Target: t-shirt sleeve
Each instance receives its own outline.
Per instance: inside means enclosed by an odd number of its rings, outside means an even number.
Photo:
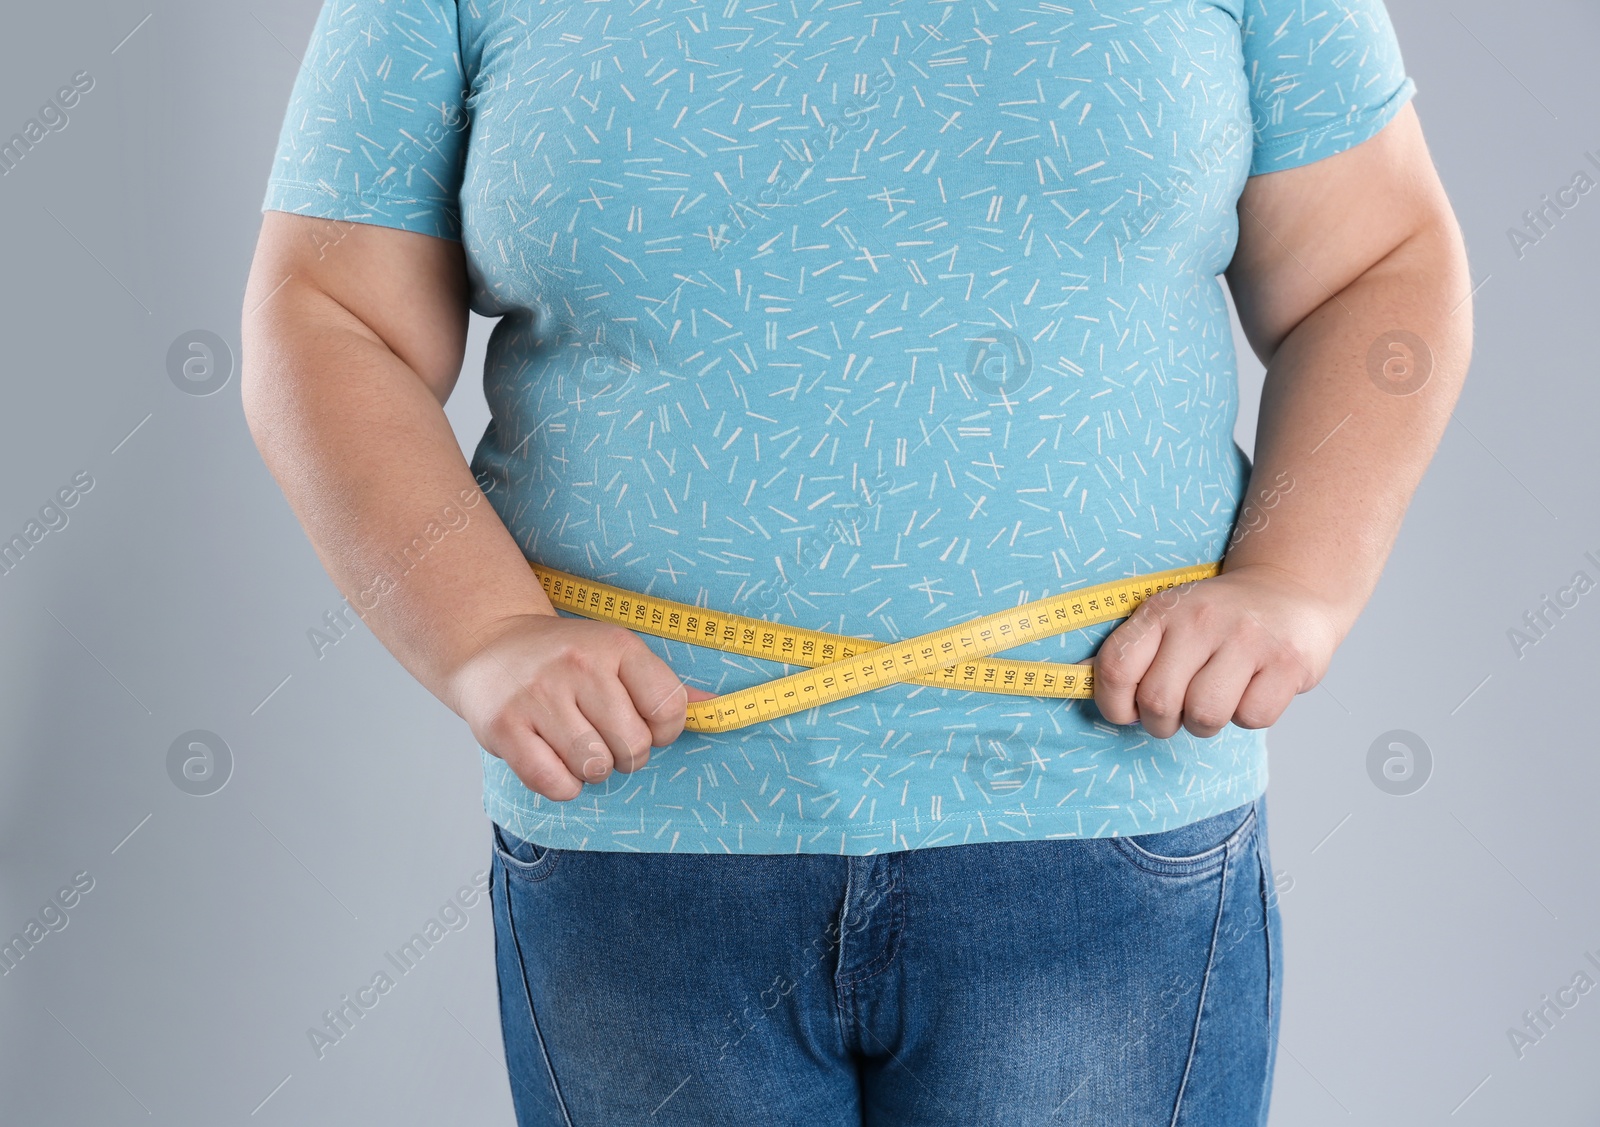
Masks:
[[[280,135],[262,209],[367,223],[453,239],[460,239],[459,191],[470,119],[455,0],[325,0],[298,73]]]
[[[1243,0],[1242,51],[1250,93],[1255,144],[1250,176],[1297,167],[1347,150],[1377,134],[1415,93],[1415,85],[1405,70],[1399,46],[1384,0]]]

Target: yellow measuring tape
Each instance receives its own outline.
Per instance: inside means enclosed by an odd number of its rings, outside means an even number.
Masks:
[[[669,639],[808,668],[804,671],[688,706],[687,730],[719,733],[778,718],[902,681],[947,688],[1052,698],[1088,698],[1093,696],[1092,667],[1082,664],[987,659],[989,655],[1028,642],[1131,614],[1144,600],[1161,591],[1221,573],[1221,562],[1169,569],[1061,593],[903,641],[885,643],[803,629],[643,595],[532,563],[531,567],[555,608]]]

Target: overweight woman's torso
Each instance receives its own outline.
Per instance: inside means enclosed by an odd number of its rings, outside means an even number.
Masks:
[[[483,377],[492,419],[472,462],[491,502],[530,560],[666,598],[875,639],[906,638],[1060,590],[1221,557],[1245,486],[1249,464],[1233,440],[1237,393],[1233,336],[1217,277],[1234,252],[1237,195],[1263,153],[1251,119],[1294,111],[1275,149],[1331,137],[1353,89],[1403,78],[1396,59],[1360,56],[1362,29],[1279,3],[1295,26],[1242,30],[1241,13],[1215,3],[1040,5],[1014,10],[931,2],[835,7],[589,3],[441,5],[411,2],[342,26],[325,12],[321,46],[366,102],[332,102],[354,118],[350,168],[368,163],[369,202],[397,217],[458,209],[476,311],[497,317]],[[1098,721],[1091,704],[892,686],[774,723],[717,735],[688,733],[635,774],[614,776],[569,805],[540,798],[485,752],[487,809],[519,836],[570,848],[862,852],[966,841],[1149,832],[1233,808],[1265,788],[1265,734],[1229,726],[1213,739],[1165,739]],[[690,683],[720,693],[777,676],[783,668],[651,638],[648,644]],[[1009,656],[1084,661],[1114,623],[1015,650]],[[403,192],[382,188],[385,159],[405,167]],[[1252,34],[1274,44],[1250,58]]]

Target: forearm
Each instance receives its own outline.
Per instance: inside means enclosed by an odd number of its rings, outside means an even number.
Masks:
[[[1224,572],[1249,565],[1274,568],[1293,578],[1319,599],[1342,639],[1374,590],[1411,499],[1437,447],[1464,380],[1471,349],[1471,307],[1467,264],[1453,221],[1441,217],[1325,301],[1285,336],[1268,363],[1261,401],[1251,482],[1224,563]],[[1396,328],[1409,331],[1426,342],[1432,365],[1421,388],[1411,393],[1380,370],[1384,358],[1392,358],[1390,376],[1404,375],[1405,353],[1379,349],[1374,372],[1368,358],[1374,342]]]
[[[482,646],[494,624],[518,615],[554,613],[521,552],[475,482],[437,398],[413,370],[346,309],[313,287],[291,280],[244,321],[242,382],[247,420],[266,463],[278,481],[330,576],[375,635],[417,679],[451,708],[449,676]],[[247,294],[246,308],[253,308],[266,294]]]

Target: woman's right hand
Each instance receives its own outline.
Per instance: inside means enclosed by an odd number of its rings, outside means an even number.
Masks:
[[[690,689],[629,629],[555,614],[517,541],[484,498],[443,408],[462,370],[469,312],[466,256],[459,242],[367,223],[341,223],[269,210],[265,216],[245,302],[241,390],[252,434],[334,581],[360,606],[363,623],[424,686],[466,720],[482,747],[506,762],[525,786],[557,802],[576,798],[587,783],[645,766],[652,746],[669,745],[684,729],[688,701],[712,695]]]
[[[545,614],[524,614],[500,620],[490,629],[485,644],[449,675],[447,701],[467,722],[482,747],[505,762],[527,788],[558,802],[580,796],[583,784],[604,781],[614,769],[628,774],[647,764],[652,746],[670,745],[684,730],[688,701],[709,699],[713,694],[687,688],[635,633],[619,626]]]

